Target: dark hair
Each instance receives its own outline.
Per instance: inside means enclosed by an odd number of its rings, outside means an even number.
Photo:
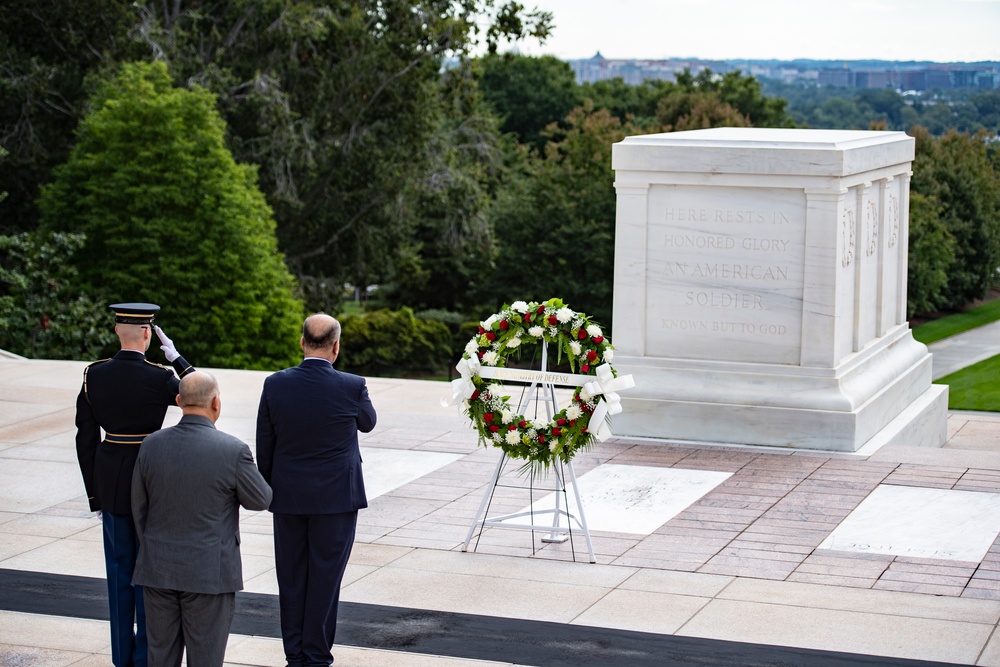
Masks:
[[[333,324],[321,331],[315,331],[317,325],[310,326],[310,321],[324,313],[318,313],[307,318],[303,323],[302,336],[306,347],[313,349],[332,349],[335,343],[339,340],[341,329],[340,324],[336,319],[330,318]]]

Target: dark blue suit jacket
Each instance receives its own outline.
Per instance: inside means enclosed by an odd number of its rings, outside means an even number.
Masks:
[[[274,373],[265,380],[258,413],[256,443],[258,468],[273,490],[273,498],[269,510],[275,513],[296,514],[326,514],[355,511],[367,506],[357,431],[370,432],[376,424],[376,413],[368,395],[364,378],[335,370],[329,362],[309,357],[298,366]]]

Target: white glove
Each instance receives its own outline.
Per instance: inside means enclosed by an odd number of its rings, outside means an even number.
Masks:
[[[166,359],[170,362],[172,362],[180,356],[173,343],[164,333],[160,327],[154,325],[153,329],[163,345],[159,348],[164,352]]]

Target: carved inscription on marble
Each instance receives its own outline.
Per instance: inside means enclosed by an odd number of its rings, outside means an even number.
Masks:
[[[665,188],[650,193],[647,259],[647,350],[666,356],[787,363],[797,363],[800,346],[804,245],[804,207],[801,193],[781,190],[757,191],[693,186],[684,188]]]

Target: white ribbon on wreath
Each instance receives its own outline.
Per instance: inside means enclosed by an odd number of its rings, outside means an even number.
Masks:
[[[596,379],[583,385],[580,395],[585,401],[595,397],[601,396],[591,416],[591,424],[598,423],[598,427],[595,436],[598,440],[602,442],[612,435],[606,421],[607,416],[622,413],[621,398],[617,392],[634,387],[635,383],[631,375],[614,377],[611,364],[605,363],[595,369],[596,373]]]
[[[475,391],[475,387],[472,378],[479,374],[481,364],[477,356],[468,359],[462,358],[456,366],[456,370],[458,370],[460,377],[451,382],[452,396],[450,400],[446,400],[442,399],[442,405],[447,406],[452,406],[465,399],[469,399]]]

